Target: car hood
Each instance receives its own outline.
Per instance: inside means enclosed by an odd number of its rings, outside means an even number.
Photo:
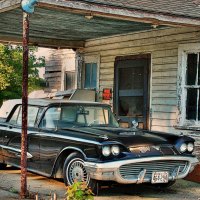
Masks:
[[[78,137],[82,137],[95,140],[101,143],[111,141],[116,141],[123,144],[124,146],[128,147],[135,146],[133,147],[140,146],[148,146],[155,145],[168,144],[172,144],[179,137],[173,134],[169,134],[156,132],[151,132],[143,130],[137,129],[118,128],[96,127],[80,127],[78,128],[73,128],[73,131],[77,132],[78,136]]]

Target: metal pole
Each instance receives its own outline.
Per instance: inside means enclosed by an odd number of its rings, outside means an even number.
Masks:
[[[21,199],[24,199],[26,197],[27,193],[27,117],[28,111],[27,107],[28,101],[28,58],[29,50],[28,46],[29,40],[29,16],[27,13],[23,12],[23,74],[22,93],[22,126],[21,145],[21,191],[20,195]]]

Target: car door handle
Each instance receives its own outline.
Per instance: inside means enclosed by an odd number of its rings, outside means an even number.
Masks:
[[[15,156],[17,157],[21,157],[21,153],[16,153]]]

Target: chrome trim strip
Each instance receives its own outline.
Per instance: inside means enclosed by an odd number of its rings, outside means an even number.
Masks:
[[[27,167],[27,171],[29,171],[43,176],[50,177],[51,177],[51,175],[47,173],[42,172],[37,170],[35,170],[31,168]],[[16,164],[12,162],[9,162],[8,160],[7,164],[15,167],[20,169],[21,167],[21,166]]]
[[[16,148],[3,145],[0,145],[0,147],[9,151],[11,151],[15,153],[16,151],[16,157],[21,157],[21,150]],[[28,159],[33,158],[32,153],[31,155],[28,151],[27,153],[27,157]]]
[[[59,153],[58,158],[62,152],[66,150],[72,150],[79,151],[84,157],[84,159],[87,159],[87,157],[84,152],[80,149],[75,147],[70,146],[68,147],[63,148],[61,152]]]
[[[58,134],[53,133],[47,134],[49,133],[43,133],[41,132],[28,130],[27,132],[28,136],[30,134],[34,134],[35,136],[48,137],[53,137],[61,139],[67,139],[79,142],[89,143],[92,144],[100,145],[102,144],[96,141],[84,139],[79,138],[75,137],[66,136]],[[22,129],[20,128],[16,128],[14,127],[10,129],[7,126],[5,130],[9,130],[13,132],[21,134]]]
[[[50,137],[62,139],[66,139],[75,141],[80,142],[88,143],[92,144],[101,145],[101,143],[91,140],[83,139],[75,137],[66,136],[57,134],[40,133],[39,133],[35,134],[35,135],[43,137]]]
[[[197,162],[197,163],[199,162],[197,158],[195,157],[178,156],[163,156],[161,157],[153,157],[137,158],[125,160],[118,161],[114,161],[105,163],[95,163],[85,162],[86,166],[88,164],[93,166],[97,168],[103,168],[112,169],[113,167],[118,168],[122,165],[130,164],[132,163],[145,162],[154,161],[159,160],[157,161],[174,160],[187,161],[191,163]]]
[[[0,123],[1,129],[1,131],[3,131],[7,130],[8,127],[6,126],[2,126]]]
[[[127,160],[118,161],[103,163],[101,163],[85,162],[85,167],[91,178],[98,180],[110,180],[115,181],[119,183],[125,184],[136,183],[138,182],[138,178],[142,181],[138,183],[145,182],[150,182],[152,181],[148,178],[143,178],[139,177],[139,173],[137,178],[133,178],[125,179],[121,177],[119,170],[120,166],[128,164],[143,162],[158,161],[174,160],[175,161],[187,161],[188,163],[187,167],[184,172],[176,177],[171,176],[170,175],[169,180],[173,180],[174,178],[178,179],[183,178],[189,173],[191,166],[191,165],[195,165],[199,162],[197,158],[196,157],[176,156],[167,156],[163,157],[157,157],[139,158]]]

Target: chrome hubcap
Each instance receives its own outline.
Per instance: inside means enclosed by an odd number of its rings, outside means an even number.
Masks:
[[[68,176],[69,174],[69,181],[72,185],[74,182],[74,181],[78,181],[85,182],[88,186],[89,180],[90,179],[87,173],[82,160],[77,158],[73,160],[72,160],[70,164],[69,162]]]

